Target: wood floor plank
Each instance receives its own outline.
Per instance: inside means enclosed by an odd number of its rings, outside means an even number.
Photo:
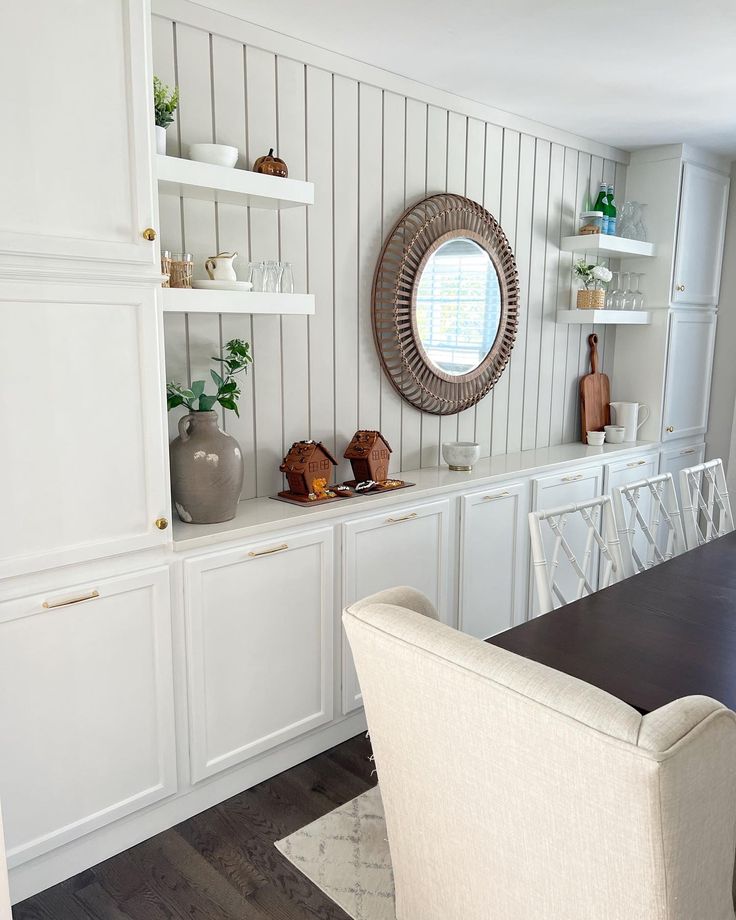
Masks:
[[[349,916],[288,862],[273,846],[274,842],[375,785],[369,742],[362,734],[236,796],[52,888],[14,906],[12,920],[316,920],[349,920]]]

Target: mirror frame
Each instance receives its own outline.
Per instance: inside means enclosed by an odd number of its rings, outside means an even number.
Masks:
[[[383,245],[374,276],[372,294],[372,315],[374,339],[384,371],[401,397],[421,410],[438,415],[456,414],[474,405],[492,389],[508,363],[515,340],[519,321],[519,285],[518,272],[512,248],[499,223],[478,203],[459,195],[442,194],[429,197],[408,208],[397,222]],[[434,252],[444,243],[455,238],[472,239],[488,254],[498,276],[501,304],[501,313],[496,337],[487,355],[477,367],[462,375],[448,375],[428,359],[418,332],[416,318],[416,298],[422,271]]]

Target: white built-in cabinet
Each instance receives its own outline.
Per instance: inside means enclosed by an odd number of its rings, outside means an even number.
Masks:
[[[685,160],[683,166],[671,300],[672,304],[683,305],[711,306],[718,304],[730,181],[729,176],[712,168]]]
[[[524,481],[507,483],[497,488],[479,490],[461,497],[458,572],[458,629],[479,638],[485,638],[507,629],[526,618],[528,575],[528,560],[527,519],[529,508],[529,482]]]
[[[151,137],[151,74],[148,59],[149,8],[146,0],[77,0],[72,4],[29,1],[4,5],[0,44],[0,83],[10,90],[3,95],[3,117],[7,133],[0,150],[0,175],[5,177],[0,215],[0,261],[27,263],[37,272],[40,259],[75,260],[94,272],[93,259],[152,270],[157,257],[154,244],[141,234],[153,224]]]
[[[427,596],[444,619],[450,619],[450,609],[447,598],[450,505],[446,499],[425,504],[412,505],[350,521],[343,526],[343,607],[388,587],[404,585],[418,589]],[[342,707],[345,714],[362,706],[362,698],[349,646],[343,630],[342,637]]]
[[[189,559],[184,563],[185,581],[191,777],[194,783],[242,762],[332,720],[334,601],[332,528],[325,528],[281,537]]]
[[[669,312],[669,337],[664,392],[661,441],[666,442],[682,438],[705,434],[707,427],[709,401],[717,319],[716,311],[712,310],[678,308]]]
[[[0,725],[1,729],[0,786],[9,867],[45,853],[169,795],[176,790],[171,632],[168,565],[152,569],[79,583],[59,581],[57,588],[0,601]]]
[[[0,457],[0,480],[20,486],[4,490],[3,519],[13,524],[0,528],[0,577],[160,545],[169,537],[155,522],[168,514],[167,466],[159,353],[159,330],[154,291],[150,286],[65,283],[5,282],[0,288],[0,365],[4,382],[0,390],[0,413],[6,422]]]

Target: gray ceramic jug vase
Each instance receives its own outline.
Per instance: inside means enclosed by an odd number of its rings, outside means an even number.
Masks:
[[[210,410],[189,413],[180,419],[178,424],[179,436],[170,443],[170,457],[172,492],[176,510],[181,520],[189,523],[208,524],[231,520],[236,514],[244,473],[242,453],[238,442],[219,427],[216,411]]]

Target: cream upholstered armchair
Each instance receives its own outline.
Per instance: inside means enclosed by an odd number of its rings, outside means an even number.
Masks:
[[[383,801],[395,878],[397,920],[734,920],[732,889],[736,843],[736,715],[706,696],[683,698],[643,717],[627,704],[584,682],[460,633],[438,622],[428,600],[410,588],[397,588],[356,603],[345,610],[344,621],[361,684]]]

